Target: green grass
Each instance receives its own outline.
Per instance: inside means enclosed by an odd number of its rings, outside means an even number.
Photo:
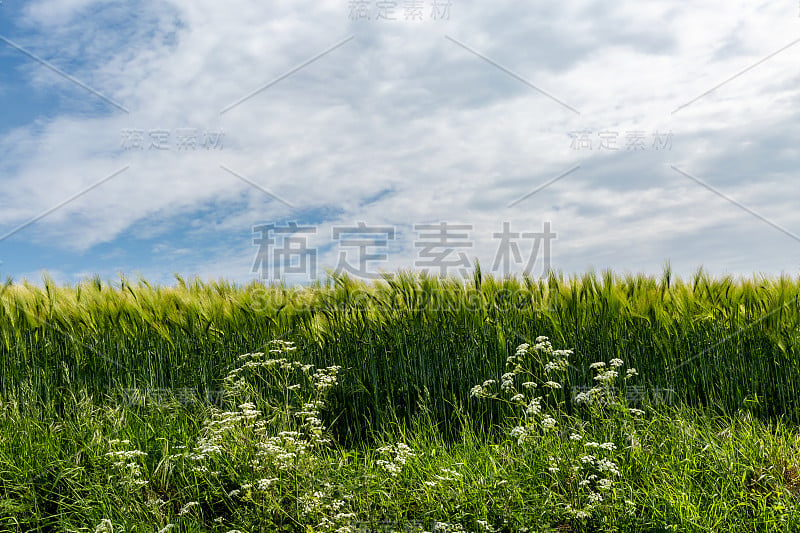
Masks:
[[[476,382],[468,401],[480,412],[500,403],[504,417],[489,427],[454,406],[459,432],[448,436],[433,415],[426,396],[409,423],[396,416],[364,442],[347,446],[338,443],[324,427],[338,415],[332,404],[341,386],[335,382],[343,369],[319,369],[302,364],[303,353],[282,342],[268,345],[273,352],[246,355],[225,375],[225,410],[167,402],[151,406],[121,406],[80,393],[63,397],[60,406],[14,400],[0,402],[0,531],[359,531],[404,531],[419,525],[427,531],[794,531],[800,529],[800,432],[794,424],[760,420],[745,410],[723,417],[698,408],[643,406],[643,413],[631,409],[624,395],[614,394],[614,386],[644,376],[628,375],[629,362],[605,359],[606,367],[583,370],[599,378],[589,401],[569,409],[559,387],[570,379],[564,363],[577,357],[540,344],[512,352],[497,373],[489,373]]]
[[[119,399],[124,389],[191,389],[199,395],[218,390],[238,355],[262,349],[273,338],[296,341],[308,362],[323,366],[336,363],[346,368],[335,403],[341,415],[332,429],[341,437],[357,440],[395,415],[408,422],[418,410],[420,398],[429,392],[428,407],[435,421],[458,429],[452,405],[472,412],[465,392],[484,375],[498,371],[510,350],[540,334],[575,349],[577,364],[618,356],[640,369],[647,390],[672,389],[681,402],[727,414],[748,408],[755,414],[800,422],[798,347],[800,343],[800,278],[711,278],[700,271],[689,280],[675,279],[667,268],[661,276],[590,274],[566,278],[553,273],[548,280],[483,278],[479,270],[470,282],[422,277],[406,273],[373,285],[338,276],[307,288],[256,283],[240,286],[224,282],[177,281],[174,287],[152,286],[143,280],[133,283],[124,278],[111,285],[94,278],[72,287],[60,287],[45,278],[44,287],[7,283],[0,290],[0,397],[26,397],[30,401],[57,404],[71,391],[86,389],[97,401],[107,397]],[[591,380],[583,364],[570,371],[570,383],[580,387]]]
[[[711,278],[700,271],[689,280],[674,279],[668,267],[661,276],[594,274],[538,280],[476,276],[467,282],[403,274],[372,285],[337,276],[309,287],[181,280],[170,288],[122,278],[112,285],[93,278],[75,286],[7,284],[0,287],[0,531],[333,531],[362,522],[373,531],[423,524],[428,531],[434,522],[473,531],[800,531],[799,363],[800,278]],[[604,404],[575,404],[572,395],[595,383],[617,357],[639,376],[612,376]],[[519,344],[535,345],[542,334],[557,347],[574,349],[572,356],[530,347],[518,356]],[[226,391],[218,408],[206,401],[183,402],[190,396],[203,399],[207,392]],[[658,391],[674,390],[673,403],[657,404]],[[619,473],[605,476],[600,458],[613,462]],[[131,390],[149,395],[146,403],[129,402]],[[615,449],[587,448],[588,442],[613,443]],[[594,463],[581,461],[591,449]],[[589,499],[602,492],[602,503]]]

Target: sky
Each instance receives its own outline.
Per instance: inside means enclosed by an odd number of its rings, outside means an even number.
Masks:
[[[800,2],[571,1],[558,3],[449,0],[186,1],[2,0],[0,12],[0,276],[39,283],[43,274],[69,285],[93,276],[108,280],[142,277],[153,283],[174,284],[175,275],[244,283],[258,279],[306,283],[340,270],[367,280],[404,269],[468,277],[478,261],[484,274],[542,276],[549,268],[567,275],[606,270],[659,275],[668,262],[675,274],[688,278],[701,267],[714,276],[797,275],[800,268]]]

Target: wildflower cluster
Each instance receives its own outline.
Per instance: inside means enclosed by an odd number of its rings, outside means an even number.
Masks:
[[[614,384],[619,380],[621,368],[625,364],[619,357],[610,360],[607,364],[602,361],[592,363],[588,366],[595,373],[593,380],[596,384],[587,391],[578,393],[574,399],[576,404],[588,406],[595,409],[601,409],[609,406],[621,409],[625,408],[626,403],[616,397]],[[635,368],[628,368],[622,378],[626,382],[639,374]],[[630,413],[636,415],[644,412],[631,408]]]
[[[325,429],[320,412],[324,408],[326,394],[337,383],[338,365],[311,372],[314,366],[282,358],[265,360],[260,352],[240,356],[241,366],[231,371],[226,379],[226,386],[233,387],[230,396],[252,392],[252,383],[246,377],[266,379],[260,375],[248,374],[243,370],[265,368],[277,371],[277,375],[267,374],[283,387],[283,401],[269,409],[271,417],[267,418],[252,402],[245,402],[239,405],[239,411],[228,411],[212,410],[211,419],[205,423],[202,435],[189,458],[201,462],[207,455],[233,451],[236,436],[244,435],[255,448],[255,457],[248,462],[257,472],[266,468],[283,470],[314,462],[314,456],[310,452],[313,448],[329,444],[330,440],[324,436]],[[272,341],[276,347],[269,352],[287,354],[295,349],[292,343],[285,341]],[[301,383],[294,383],[289,379],[293,371],[299,371],[306,387]]]
[[[352,530],[347,527],[356,517],[356,513],[346,512],[351,505],[352,495],[348,494],[339,495],[339,486],[326,482],[309,487],[298,496],[297,501],[298,517],[304,523],[308,524],[311,531],[310,524],[316,523],[312,531],[344,533]]]
[[[297,372],[308,373],[314,366],[297,361],[290,361],[287,357],[297,349],[292,342],[280,340],[275,340],[270,343],[273,347],[268,353],[285,357],[272,357],[262,352],[246,353],[238,357],[239,366],[230,371],[223,382],[226,395],[231,398],[247,394],[248,390],[256,383],[284,391],[300,389],[300,385],[293,382]],[[259,373],[259,369],[266,369],[271,379],[267,378]]]
[[[215,484],[230,478],[238,480],[237,488],[226,491],[229,498],[263,507],[285,505],[280,493],[294,492],[297,503],[298,518],[307,523],[318,523],[316,531],[336,531],[351,517],[343,507],[346,501],[332,497],[333,490],[321,489],[315,479],[321,464],[317,450],[330,444],[321,413],[326,405],[326,398],[338,381],[339,366],[316,369],[311,365],[273,355],[287,356],[296,349],[291,342],[274,340],[269,357],[263,353],[249,353],[238,357],[238,366],[229,372],[225,380],[226,397],[241,401],[236,409],[222,410],[212,407],[194,447],[182,454],[170,455],[170,459],[182,458],[189,462],[191,471]],[[192,507],[188,503],[182,510],[189,514]]]
[[[237,443],[238,438],[242,433],[263,430],[265,424],[263,420],[258,420],[260,413],[252,403],[244,403],[239,406],[239,411],[222,411],[212,407],[209,419],[205,421],[200,436],[191,452],[170,456],[174,458],[185,456],[195,464],[190,469],[197,473],[214,476],[220,473],[207,467],[208,460],[233,452]]]
[[[148,483],[143,477],[142,466],[137,458],[147,456],[147,453],[139,450],[113,449],[118,446],[124,447],[130,444],[130,440],[111,439],[108,443],[111,450],[104,455],[112,459],[112,466],[117,470],[119,477],[119,483],[129,489],[136,489],[147,485]]]
[[[409,446],[404,443],[399,442],[395,444],[378,448],[376,451],[389,459],[378,459],[374,462],[393,477],[397,477],[401,472],[406,463],[409,458],[416,457],[413,451]]]
[[[570,440],[573,444],[572,454],[566,454],[558,459],[551,456],[549,472],[553,474],[564,474],[559,478],[566,482],[566,494],[569,501],[564,504],[565,513],[570,518],[580,521],[585,521],[601,510],[602,506],[612,505],[617,499],[614,490],[620,475],[618,464],[614,461],[614,453],[618,447],[612,442],[599,443],[592,441],[584,441],[584,436],[579,433],[570,434]]]
[[[518,347],[514,355],[509,356],[506,361],[506,372],[501,377],[500,392],[494,390],[496,380],[487,380],[471,389],[471,397],[496,399],[509,403],[523,414],[523,423],[512,428],[509,433],[519,446],[532,442],[535,436],[554,429],[558,424],[557,417],[543,411],[544,394],[562,389],[561,382],[569,366],[568,358],[573,354],[573,350],[554,350],[548,338],[540,335],[534,345],[523,344]],[[545,378],[540,380],[534,370],[537,365],[544,371]],[[553,403],[560,405],[563,401],[555,397]],[[528,378],[516,387],[521,377]],[[543,395],[534,395],[540,389]]]
[[[598,517],[624,501],[627,512],[633,512],[633,505],[619,496],[630,488],[622,482],[618,457],[622,452],[612,440],[590,439],[585,432],[587,424],[575,415],[568,415],[559,393],[565,380],[572,350],[554,350],[548,338],[538,337],[535,345],[523,344],[506,360],[507,371],[501,378],[500,390],[496,391],[494,379],[472,388],[471,393],[473,397],[505,401],[519,410],[510,427],[509,435],[516,446],[515,452],[524,452],[536,447],[561,449],[563,453],[556,457],[550,455],[545,469],[552,478],[554,495],[561,498],[564,519],[584,524],[593,517]],[[616,357],[608,362],[593,363],[590,367],[594,373],[595,387],[578,398],[583,403],[595,407],[592,428],[600,434],[613,436],[622,426],[626,435],[636,435],[633,427],[634,411],[623,408],[607,411],[603,407],[616,400],[611,393],[613,384],[620,376],[624,362]],[[627,380],[638,374],[630,367],[621,378]],[[518,388],[516,384],[523,375],[525,379]]]

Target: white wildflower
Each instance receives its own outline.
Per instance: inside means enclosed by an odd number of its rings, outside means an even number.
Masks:
[[[612,370],[608,370],[601,373],[594,377],[594,380],[604,383],[607,383],[614,380],[618,375],[617,371]]]
[[[526,428],[521,426],[517,426],[510,431],[510,436],[517,439],[518,445],[522,446],[524,443],[527,436],[527,432]]]
[[[587,392],[581,392],[574,396],[574,402],[579,405],[585,403],[590,403],[592,399],[592,395]]]
[[[540,397],[536,397],[531,400],[526,408],[525,412],[526,416],[533,416],[539,413],[541,409],[540,403],[541,399]]]
[[[613,482],[611,479],[603,478],[598,481],[598,489],[601,490],[605,491],[609,490],[613,486]]]
[[[271,484],[278,480],[278,478],[264,478],[260,480],[259,480],[257,485],[259,490],[265,491],[269,488]]]
[[[544,430],[549,430],[556,426],[556,420],[550,416],[546,416],[542,419],[541,424]]]
[[[113,533],[114,528],[112,522],[108,519],[103,518],[100,523],[95,527],[95,533]]]
[[[596,465],[598,469],[602,472],[609,473],[613,475],[619,475],[619,471],[617,465],[613,462],[606,458],[602,458],[597,461]]]
[[[181,516],[187,514],[192,507],[200,505],[199,502],[193,501],[194,502],[189,502],[182,507],[179,512],[179,516]]]

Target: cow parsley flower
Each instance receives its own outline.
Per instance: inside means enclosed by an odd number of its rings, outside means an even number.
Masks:
[[[601,494],[597,493],[591,492],[588,496],[589,501],[593,503],[599,503],[603,501],[603,498]]]
[[[193,501],[189,502],[183,506],[180,510],[178,514],[180,516],[187,514],[192,507],[200,505],[199,502]]]
[[[536,397],[531,400],[526,408],[525,412],[526,416],[533,416],[539,413],[541,409],[540,403],[541,399],[540,397]]]
[[[522,446],[527,436],[527,432],[526,427],[518,426],[513,428],[510,432],[510,436],[517,439],[518,445]]]
[[[618,373],[613,370],[607,370],[595,376],[593,379],[602,383],[608,383],[612,381],[618,377]]]

